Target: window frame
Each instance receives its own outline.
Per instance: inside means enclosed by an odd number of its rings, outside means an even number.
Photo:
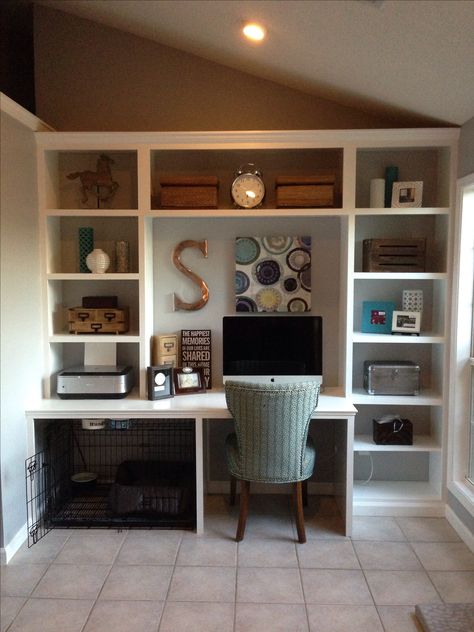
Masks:
[[[453,262],[453,298],[451,318],[451,343],[450,366],[448,448],[448,475],[447,488],[461,503],[470,514],[474,516],[474,485],[468,478],[470,442],[472,383],[474,372],[473,360],[474,330],[473,302],[474,298],[474,230],[474,172],[458,180],[457,185]],[[466,318],[471,320],[469,326],[465,328]]]

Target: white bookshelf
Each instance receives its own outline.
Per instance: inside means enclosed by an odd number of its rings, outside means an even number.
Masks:
[[[452,223],[458,130],[440,128],[397,130],[151,133],[37,133],[43,292],[44,396],[54,397],[56,372],[80,361],[85,343],[116,345],[118,358],[134,367],[139,398],[146,399],[146,368],[150,363],[150,336],[159,333],[170,333],[189,328],[210,328],[213,333],[213,381],[218,387],[221,375],[221,316],[233,312],[233,240],[239,234],[310,234],[313,240],[313,280],[312,313],[323,315],[326,387],[350,398],[360,411],[356,417],[354,451],[370,452],[377,461],[377,479],[366,485],[354,484],[354,512],[412,510],[419,499],[420,510],[435,513],[441,508],[446,456],[449,318],[451,283]],[[425,303],[420,336],[398,336],[361,333],[361,308],[363,300],[393,300],[401,304],[401,291],[406,288],[423,288]],[[131,327],[127,335],[68,335],[64,313],[86,294],[117,294],[121,303],[130,307]],[[365,238],[424,237],[428,246],[426,272],[408,273],[369,273],[362,270],[362,243]],[[365,359],[406,359],[419,361],[423,369],[421,394],[411,397],[370,396],[362,388],[362,364]],[[322,171],[334,173],[337,179],[335,208],[280,209],[275,207],[275,176],[285,174],[309,174]],[[192,268],[210,284],[212,305],[191,315],[171,311],[171,293],[186,294],[190,286],[171,264],[172,247],[183,239],[205,239],[209,241],[209,260],[191,256]],[[217,175],[219,179],[218,209],[161,209],[159,177],[171,173],[175,175]],[[78,272],[76,230],[81,226],[93,226],[99,245],[110,253],[116,239],[127,239],[131,248],[131,268],[128,274],[114,272],[114,266],[103,276]],[[369,208],[370,179],[384,177],[384,168],[392,163],[399,167],[400,180],[423,180],[423,206],[419,208]],[[113,157],[112,172],[120,187],[111,205],[98,209],[80,202],[78,180],[68,180],[67,173],[93,168],[101,152]],[[234,172],[244,162],[253,162],[262,169],[267,192],[263,208],[248,210],[232,208],[229,191]],[[370,438],[371,417],[389,412],[414,417],[414,446],[376,446]],[[405,460],[415,478],[419,460],[419,480],[394,481],[389,466],[384,480],[384,458],[388,464],[392,454],[397,453],[403,471]],[[355,458],[355,478],[360,463]]]

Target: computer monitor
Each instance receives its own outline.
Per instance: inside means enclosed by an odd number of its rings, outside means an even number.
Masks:
[[[322,316],[288,315],[262,315],[223,316],[223,376],[224,382],[229,379],[263,383],[281,383],[311,380],[322,384],[323,376],[322,343]]]

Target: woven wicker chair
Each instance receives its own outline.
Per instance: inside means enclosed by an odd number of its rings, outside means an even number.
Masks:
[[[226,440],[226,456],[231,478],[231,504],[235,502],[236,479],[240,479],[241,494],[239,519],[236,536],[237,541],[243,540],[247,518],[250,482],[279,483],[294,483],[294,494],[295,516],[299,542],[303,544],[306,540],[304,524],[303,503],[306,499],[306,485],[302,485],[312,475],[315,462],[315,450],[311,440],[308,436],[308,428],[312,412],[317,405],[319,394],[319,385],[313,382],[274,385],[227,381],[225,385],[225,393],[227,406],[234,419],[236,432],[229,435]]]

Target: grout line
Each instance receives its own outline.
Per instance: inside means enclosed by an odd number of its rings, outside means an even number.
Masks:
[[[168,564],[150,564],[154,566],[165,566],[172,569],[170,579],[164,600],[151,600],[162,605],[161,613],[158,622],[157,632],[162,624],[164,611],[169,598],[172,579],[176,570],[179,553],[183,544],[186,539],[187,532],[181,531],[180,536],[177,540],[174,556],[174,563]],[[103,564],[99,566],[110,566],[109,571],[95,599],[85,600],[93,602],[91,608],[81,628],[82,632],[90,620],[91,614],[98,601],[113,568],[119,566],[118,561],[119,555],[128,540],[131,531],[138,532],[132,529],[127,529],[122,540],[115,553],[111,564]],[[6,631],[11,629],[14,622],[23,610],[30,599],[33,599],[32,594],[45,574],[55,561],[73,533],[71,533],[53,558],[42,563],[46,564],[46,569],[30,592],[28,596],[22,596],[24,602],[15,616],[13,620],[6,629]],[[235,631],[237,624],[237,597],[239,573],[242,569],[239,565],[239,555],[241,543],[236,544],[234,558],[234,567],[235,572],[234,581],[233,616],[233,630]],[[377,605],[367,580],[366,572],[377,569],[363,569],[356,549],[354,543],[359,541],[376,543],[382,546],[385,541],[375,539],[365,540],[355,540],[349,538],[356,557],[359,563],[361,571],[365,580],[375,608],[383,629],[384,628],[379,610],[384,604]],[[297,565],[304,602],[307,624],[309,630],[309,617],[308,606],[304,589],[301,562],[301,556],[304,552],[304,545],[298,546],[293,540],[293,544],[295,550]],[[396,542],[400,544],[407,544],[417,560],[419,561],[421,568],[433,586],[434,590],[439,597],[441,603],[445,603],[439,592],[434,584],[428,571],[424,566],[414,549],[413,543],[419,540],[410,541],[402,530],[405,540]],[[247,539],[251,540],[269,540],[263,533],[257,537],[252,536]],[[278,567],[254,566],[244,568],[263,568],[267,569],[278,568],[288,569],[293,567],[286,567],[284,566]],[[207,565],[199,564],[193,566],[206,566],[210,568],[221,568],[224,566]],[[312,541],[316,543],[326,541],[326,538],[313,538]],[[290,514],[291,523],[293,535],[294,535],[294,526],[292,514]],[[222,536],[215,536],[214,539],[222,541]],[[281,538],[276,538],[274,542],[282,542]],[[46,599],[50,599],[50,597],[40,598],[38,596],[37,600]],[[406,607],[414,608],[411,604],[406,604]],[[125,566],[136,566],[140,564],[122,565]],[[346,570],[344,569],[327,569],[330,570]],[[389,569],[378,569],[394,572]],[[30,564],[26,559],[24,564]],[[203,602],[189,602],[192,603],[205,603]],[[225,541],[229,540],[226,536]],[[223,565],[229,568],[231,568],[227,565]]]
[[[233,628],[233,632],[235,632],[237,623],[237,595],[238,587],[239,565],[239,554],[241,542],[237,542],[236,552],[235,567],[235,582],[234,599]]]

